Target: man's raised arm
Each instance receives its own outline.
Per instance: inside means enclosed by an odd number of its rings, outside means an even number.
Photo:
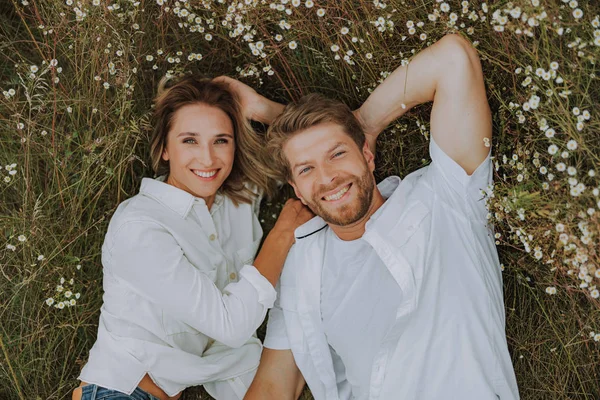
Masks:
[[[467,40],[455,34],[450,34],[419,53],[408,64],[399,67],[370,95],[362,106],[354,112],[365,128],[370,148],[374,151],[375,141],[381,131],[415,105],[430,101],[434,102],[431,114],[431,133],[436,143],[470,175],[488,155],[491,138],[491,114],[487,100],[480,62],[476,51]]]
[[[291,350],[277,350],[264,348],[258,370],[254,380],[244,398],[244,400],[293,400],[298,399],[303,389],[305,382],[303,377],[296,364]]]

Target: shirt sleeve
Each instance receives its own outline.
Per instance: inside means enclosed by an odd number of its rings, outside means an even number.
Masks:
[[[263,345],[267,348],[277,350],[284,350],[291,349],[287,334],[283,312],[280,306],[279,300],[281,291],[281,287],[278,283],[277,290],[278,295],[273,307],[269,312],[269,315],[267,323],[267,331]]]
[[[490,151],[487,156],[471,175],[468,175],[466,171],[454,160],[442,150],[431,136],[429,149],[432,162],[429,172],[434,189],[437,194],[456,211],[464,213],[469,218],[480,220],[486,220],[487,210],[485,202],[486,192],[493,183],[493,170]]]
[[[267,311],[274,303],[276,292],[272,286],[253,266],[247,265],[242,268],[239,281],[228,285],[221,292],[207,275],[191,264],[175,239],[164,227],[154,221],[131,221],[123,224],[115,234],[112,247],[103,251],[103,257],[110,258],[105,265],[110,265],[110,273],[125,283],[135,292],[195,329],[214,339],[231,347],[241,347],[252,335],[263,321]]]

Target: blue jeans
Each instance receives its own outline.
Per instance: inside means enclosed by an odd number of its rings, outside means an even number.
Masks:
[[[130,395],[114,390],[104,388],[94,384],[90,384],[82,387],[82,396],[81,400],[160,400],[137,387]]]

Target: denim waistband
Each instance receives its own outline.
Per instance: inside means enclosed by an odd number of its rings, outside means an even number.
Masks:
[[[129,395],[115,390],[109,389],[94,384],[90,384],[82,387],[82,396],[81,400],[104,400],[102,399],[111,400],[160,400],[157,398],[139,388],[137,388]]]

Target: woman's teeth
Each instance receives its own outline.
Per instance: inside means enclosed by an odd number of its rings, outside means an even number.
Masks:
[[[327,201],[331,201],[340,199],[345,193],[349,190],[350,186],[346,186],[335,194],[329,196],[325,196],[324,199]]]
[[[209,178],[214,176],[217,172],[217,170],[214,170],[209,172],[205,172],[196,170],[192,170],[195,175],[205,178]]]

